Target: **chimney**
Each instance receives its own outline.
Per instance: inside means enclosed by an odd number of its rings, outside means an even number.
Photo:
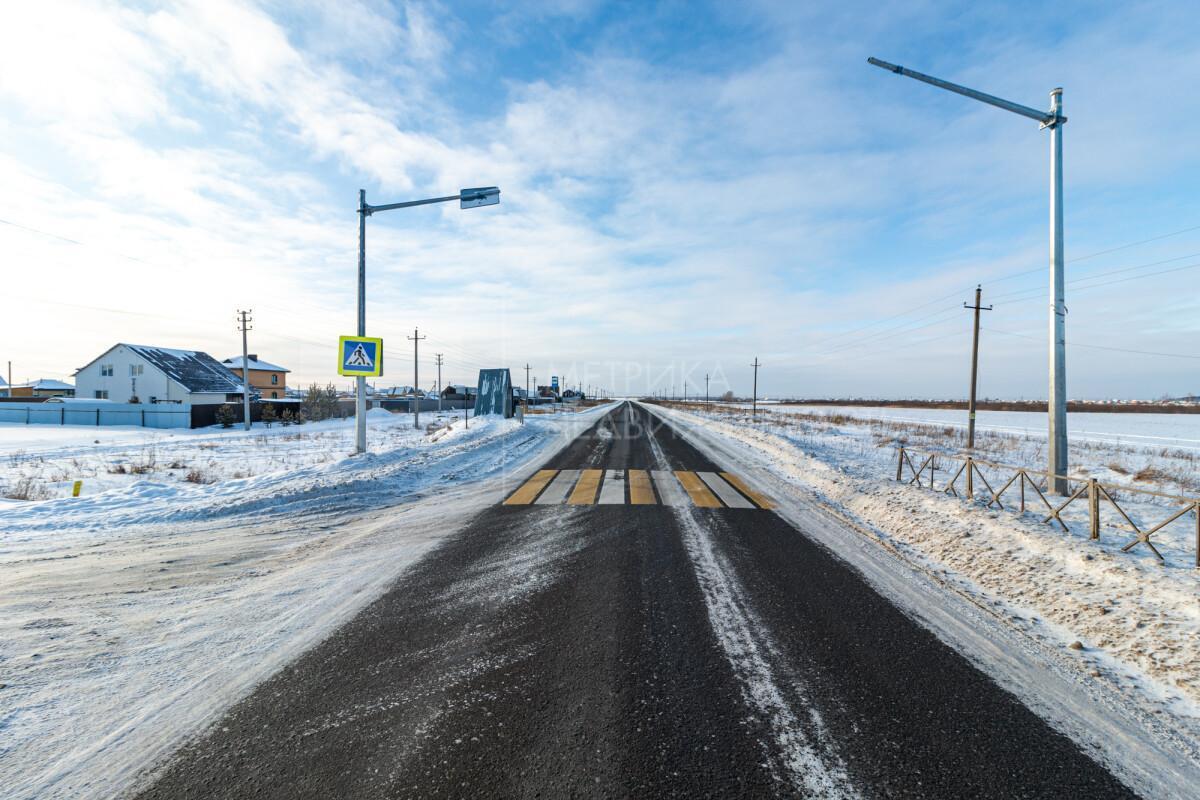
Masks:
[[[251,353],[247,356],[250,361],[257,361],[258,359],[258,355],[256,354]]]

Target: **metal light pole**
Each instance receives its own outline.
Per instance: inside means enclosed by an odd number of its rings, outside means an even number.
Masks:
[[[373,206],[366,204],[365,191],[360,189],[359,218],[358,308],[358,336],[366,336],[365,315],[365,223],[367,217],[377,212],[459,200],[462,209],[499,204],[500,191],[498,187],[463,188],[458,195]],[[359,375],[356,379],[356,453],[364,453],[366,449],[366,378]]]
[[[1050,489],[1057,494],[1066,496],[1068,489],[1065,475],[1068,468],[1068,452],[1066,414],[1064,271],[1062,179],[1062,126],[1068,119],[1062,115],[1062,88],[1056,88],[1050,92],[1051,106],[1050,111],[1040,111],[871,57],[867,62],[876,66],[1038,121],[1040,128],[1049,128],[1051,133],[1050,222],[1051,299],[1049,333],[1049,389],[1048,470],[1052,476],[1048,481]]]

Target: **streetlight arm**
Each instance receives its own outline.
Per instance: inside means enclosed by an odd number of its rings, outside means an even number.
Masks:
[[[496,187],[480,187],[482,188],[462,189],[458,195],[379,205],[360,204],[359,213],[369,216],[375,212],[391,210],[459,200],[463,208],[469,208],[484,205],[493,205],[499,202],[500,190]]]
[[[874,58],[869,56],[868,63],[897,74],[906,76],[929,84],[1029,118],[1039,122],[1044,126],[1048,126],[1066,121],[1066,117],[1056,117],[1054,113],[1041,111],[940,79]]]
[[[361,213],[369,215],[375,212],[391,210],[431,204],[452,201],[460,199],[460,195],[419,200],[394,203],[382,205],[365,205],[359,209]]]

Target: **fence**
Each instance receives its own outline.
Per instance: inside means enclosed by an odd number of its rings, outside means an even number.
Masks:
[[[175,404],[157,404],[97,403],[77,402],[71,403],[33,402],[29,403],[0,403],[0,422],[47,425],[74,425],[103,426],[126,425],[165,429],[191,427],[191,406]]]
[[[1041,522],[1046,523],[1057,522],[1065,532],[1071,531],[1061,514],[1075,501],[1086,499],[1088,511],[1089,539],[1100,540],[1102,504],[1107,501],[1134,532],[1136,537],[1120,548],[1125,553],[1140,544],[1145,545],[1162,563],[1163,557],[1151,539],[1153,535],[1191,512],[1195,513],[1195,566],[1200,569],[1200,499],[1181,496],[1145,489],[1103,483],[1097,479],[1055,474],[982,460],[969,455],[917,451],[901,446],[898,451],[896,481],[904,480],[907,466],[910,485],[936,490],[936,475],[939,459],[958,465],[957,470],[943,469],[950,477],[941,489],[943,493],[959,497],[958,482],[962,478],[965,497],[973,501],[977,499],[975,480],[979,479],[985,488],[986,507],[1007,510],[1002,498],[1015,484],[1019,514],[1027,511],[1027,488],[1031,489],[1048,513]],[[1135,523],[1118,502],[1115,495],[1129,493],[1165,499],[1182,506],[1164,520],[1144,529]],[[1056,505],[1047,498],[1045,493],[1048,482],[1054,478],[1067,480],[1067,497]],[[998,490],[994,490],[980,466],[992,468],[1008,478]],[[918,467],[909,454],[925,457]]]

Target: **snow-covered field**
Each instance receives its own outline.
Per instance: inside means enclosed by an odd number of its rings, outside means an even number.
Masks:
[[[411,562],[486,504],[497,501],[531,467],[594,422],[601,410],[517,421],[482,417],[431,436],[412,428],[412,416],[371,412],[367,456],[352,458],[353,421],[330,422],[247,434],[241,430],[162,433],[113,429],[89,430],[80,456],[79,433],[48,426],[0,432],[0,441],[41,458],[40,469],[57,470],[74,459],[124,463],[153,446],[158,467],[131,478],[98,469],[94,486],[81,497],[0,505],[0,785],[5,798],[110,797],[263,679],[380,594]],[[169,464],[175,459],[205,468],[217,483],[189,483]]]
[[[270,429],[258,423],[247,433],[242,427],[160,430],[128,426],[67,426],[0,423],[0,504],[10,495],[29,493],[28,499],[44,499],[70,496],[73,482],[82,479],[82,495],[86,496],[144,481],[213,483],[337,461],[354,450],[354,419],[349,418],[286,426],[276,422]],[[369,448],[378,452],[406,442],[413,435],[412,416],[375,409],[368,413]],[[423,414],[420,423],[460,421],[462,414]]]
[[[1074,524],[1070,533],[1040,522],[1042,517],[969,506],[964,500],[895,482],[896,442],[941,449],[957,447],[959,434],[947,412],[851,408],[773,407],[753,422],[746,408],[692,407],[663,411],[681,422],[697,425],[752,454],[762,467],[785,482],[867,528],[892,551],[949,581],[1029,635],[1071,653],[1081,680],[1099,682],[1116,692],[1140,696],[1187,731],[1194,757],[1200,757],[1200,572],[1193,567],[1195,519],[1191,514],[1153,537],[1167,560],[1162,564],[1142,545],[1125,554],[1119,548],[1135,537],[1114,510],[1108,510],[1100,542],[1088,541],[1086,523]],[[1111,464],[1154,467],[1137,485],[1178,491],[1195,475],[1187,440],[1200,438],[1200,419],[1159,415],[1092,415],[1104,420],[1074,420],[1076,435],[1095,437],[1073,441],[1072,471],[1134,482]],[[1021,421],[1006,413],[981,415],[980,448],[996,461],[1036,466],[1044,456],[1045,430],[1023,433]],[[1167,501],[1127,494],[1117,495],[1126,511],[1141,527],[1170,515]],[[1085,519],[1086,503],[1068,521]]]

